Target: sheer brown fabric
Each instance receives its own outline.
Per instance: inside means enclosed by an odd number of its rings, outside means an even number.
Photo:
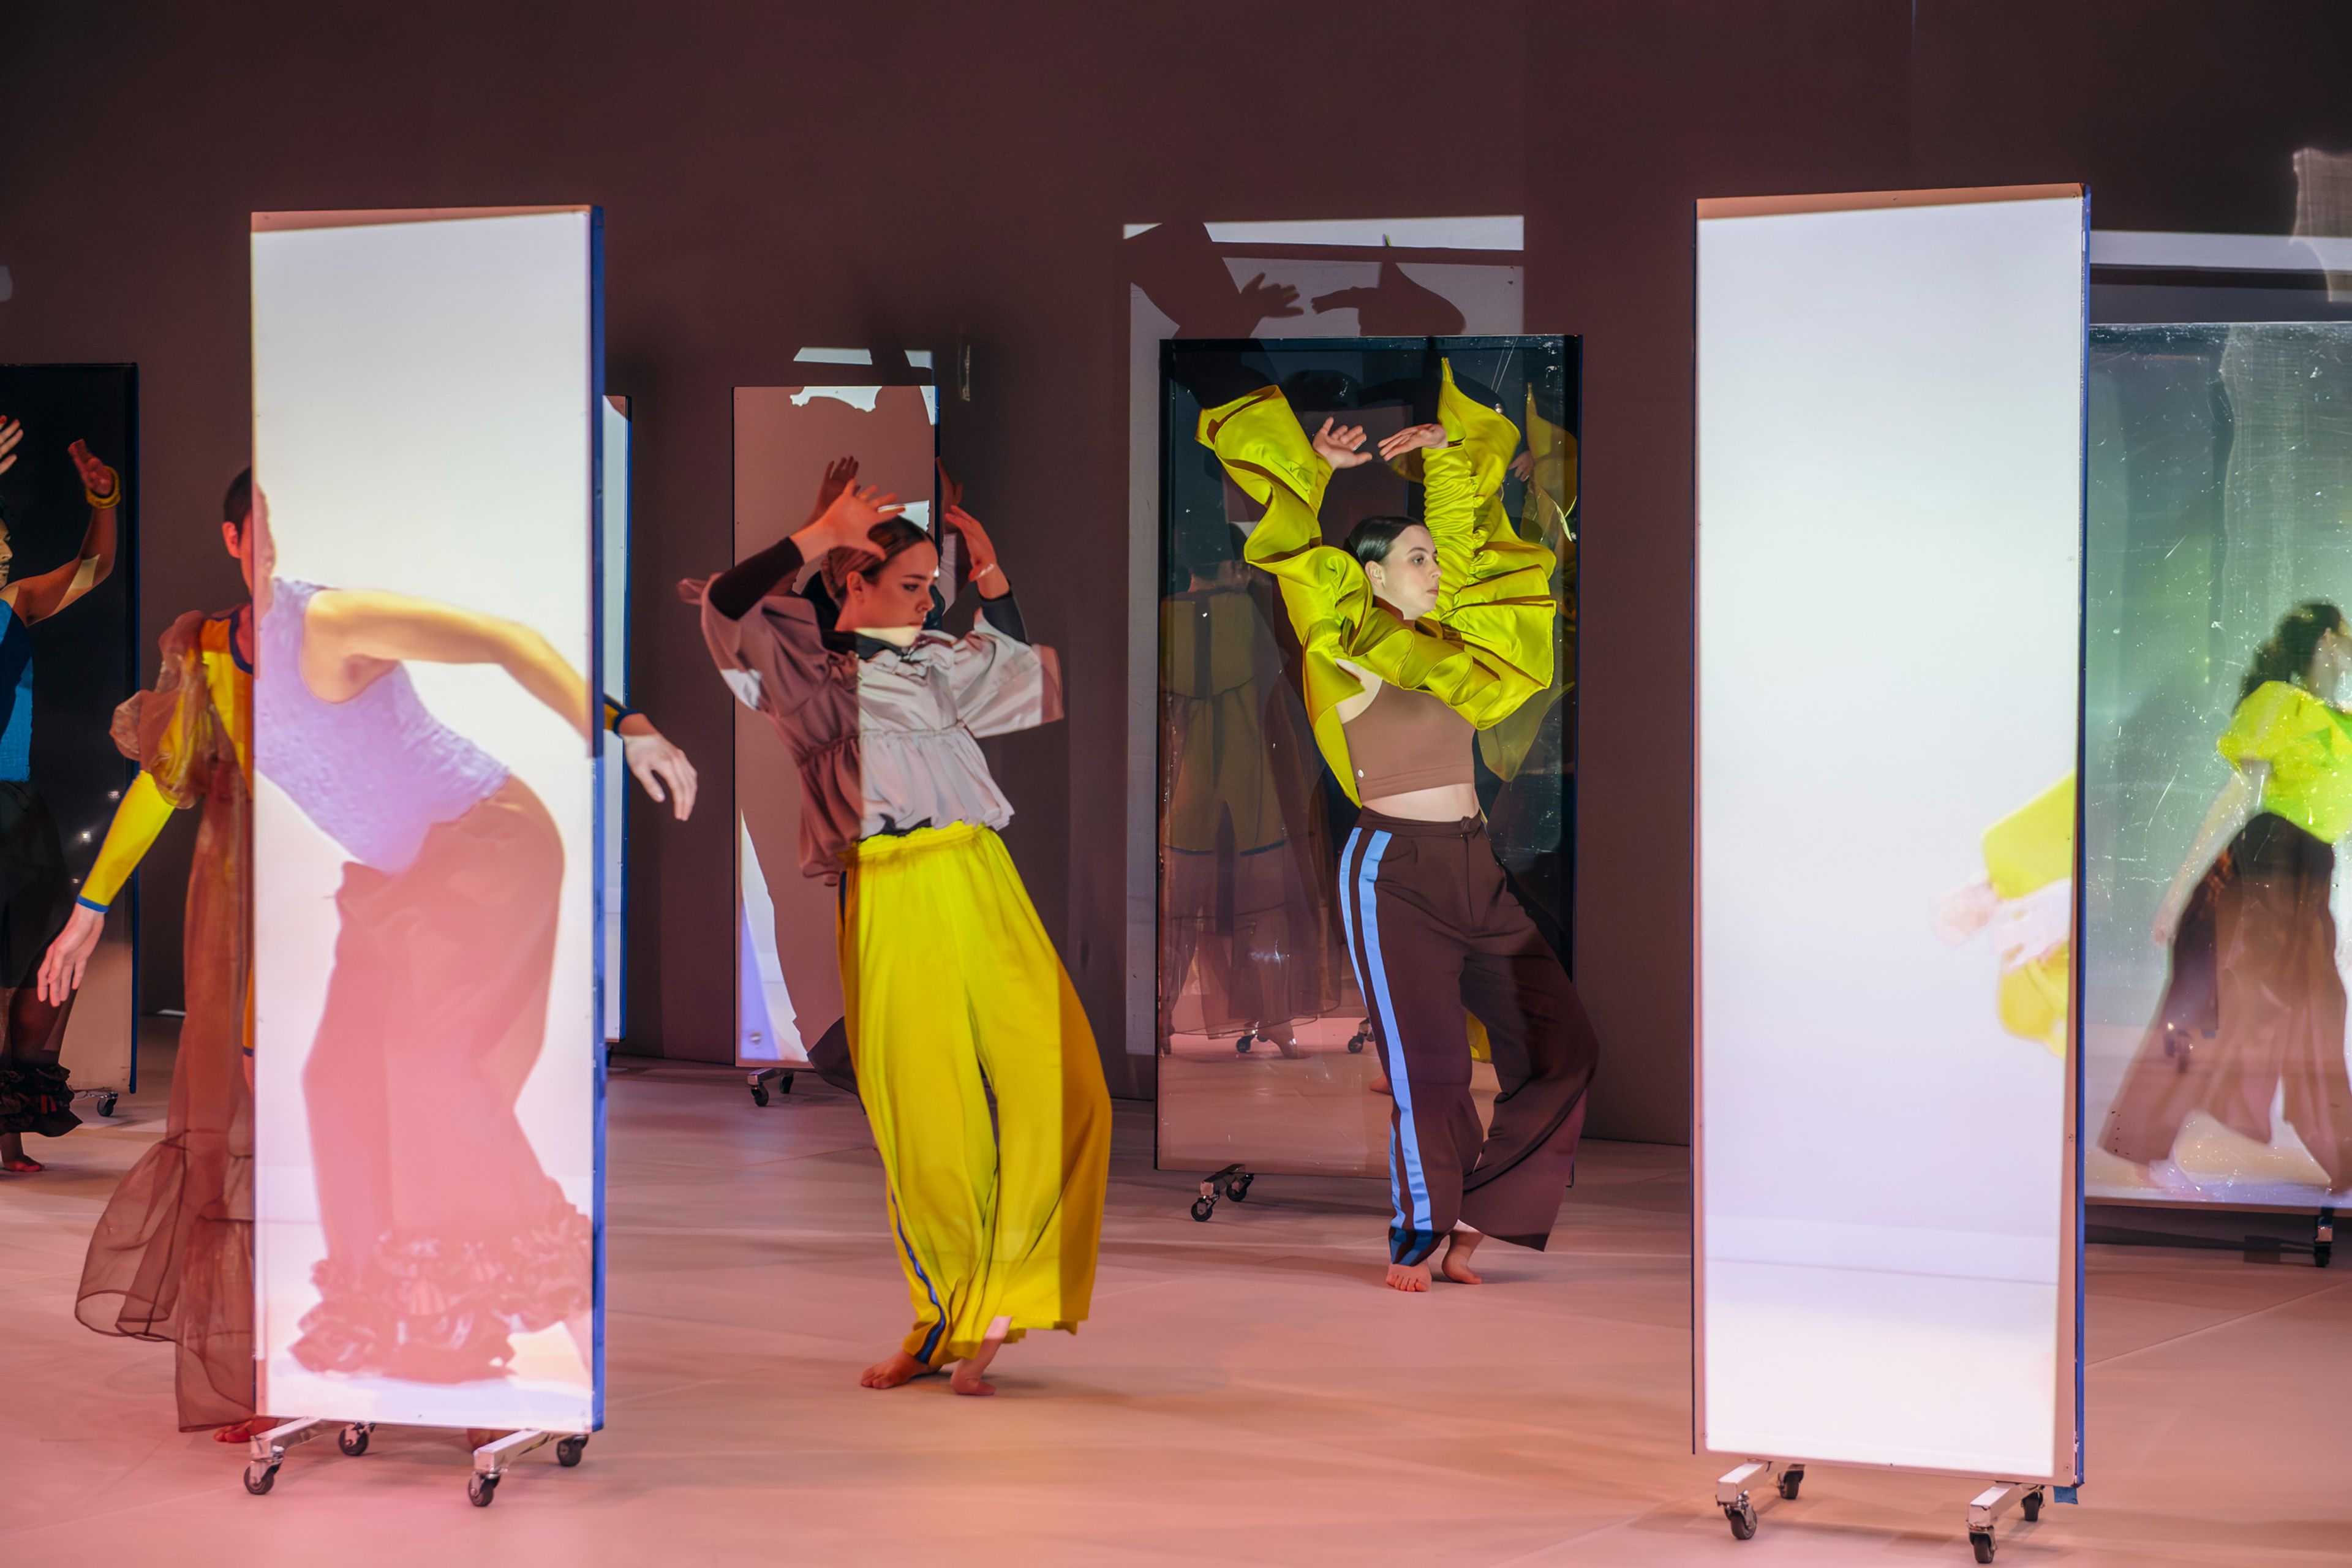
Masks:
[[[2129,1068],[2103,1131],[2102,1147],[2136,1163],[2167,1159],[2189,1113],[2201,1110],[2261,1145],[2273,1142],[2273,1102],[2283,1098],[2284,1117],[2336,1189],[2352,1182],[2352,1089],[2346,1068],[2347,993],[2336,963],[2336,931],[2329,906],[2335,857],[2331,847],[2278,816],[2258,815],[2217,860],[2192,896],[2174,938],[2171,976],[2161,1005]]]
[[[185,1008],[163,1137],[126,1173],[93,1233],[78,1295],[77,1317],[95,1331],[176,1343],[176,1390],[180,1427],[190,1431],[236,1422],[254,1414],[252,1246],[252,1100],[247,1054],[250,1035],[251,794],[236,740],[250,731],[250,681],[230,660],[227,621],[191,613],[163,637],[158,685],[124,703],[114,717],[113,736],[175,806],[202,812],[186,900],[184,965]],[[221,713],[206,665],[228,673],[236,711]]]
[[[1332,855],[1311,731],[1254,584],[1248,590],[1215,585],[1170,596],[1162,605],[1162,720],[1160,1036],[1196,1029],[1213,1037],[1246,1029],[1280,1030],[1341,1006],[1341,951],[1324,889]]]

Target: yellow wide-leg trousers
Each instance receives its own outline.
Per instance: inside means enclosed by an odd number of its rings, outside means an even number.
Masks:
[[[1012,1340],[1032,1328],[1073,1330],[1087,1315],[1096,1270],[1110,1136],[1110,1108],[1094,1038],[1072,986],[998,836],[982,826],[965,824],[862,841],[845,879],[837,938],[848,1037],[866,1112],[885,1168],[892,1233],[916,1313],[904,1349],[934,1368],[975,1353],[993,1320],[1008,1316]]]

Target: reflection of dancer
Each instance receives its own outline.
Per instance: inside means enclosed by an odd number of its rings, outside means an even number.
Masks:
[[[1237,484],[1267,509],[1247,545],[1249,561],[1277,575],[1304,653],[1306,701],[1327,761],[1366,808],[1342,855],[1340,894],[1354,954],[1393,1088],[1391,1175],[1395,1202],[1388,1283],[1400,1289],[1425,1290],[1441,1239],[1448,1278],[1476,1283],[1468,1257],[1484,1233],[1533,1247],[1545,1246],[1572,1170],[1598,1045],[1568,976],[1508,887],[1478,812],[1471,753],[1475,727],[1494,724],[1549,684],[1556,615],[1550,552],[1513,534],[1496,497],[1517,430],[1458,391],[1449,364],[1442,374],[1439,425],[1409,427],[1380,444],[1383,458],[1422,452],[1427,526],[1399,518],[1365,520],[1341,552],[1323,545],[1315,511],[1333,469],[1370,460],[1361,429],[1324,427],[1310,443],[1277,388],[1266,387],[1203,409],[1199,431]],[[1484,1141],[1472,1095],[1465,1007],[1485,1024],[1501,1089]]]
[[[2069,1025],[2074,804],[2074,782],[2071,774],[1985,831],[1981,847],[1987,872],[1938,901],[1933,919],[1934,930],[1948,944],[1958,946],[1989,927],[2000,967],[1996,1005],[2003,1028],[2012,1036],[2039,1043],[2060,1057],[2064,1054]]]
[[[993,1393],[982,1375],[999,1347],[1033,1328],[1071,1330],[1088,1314],[1107,1174],[1110,1112],[1093,1035],[996,831],[1012,815],[973,737],[1029,729],[1060,716],[1058,678],[1047,652],[1029,645],[988,535],[960,506],[945,514],[969,552],[982,616],[965,637],[925,630],[940,556],[929,537],[869,489],[852,488],[797,532],[684,595],[701,605],[705,636],[730,684],[751,692],[795,760],[802,782],[802,869],[841,882],[838,948],[857,1084],[885,1170],[893,1233],[917,1318],[900,1350],[863,1374],[866,1387],[891,1387],[956,1361],[956,1393]],[[790,584],[806,559],[820,559],[837,612],[832,630]]]
[[[93,1234],[79,1294],[78,1317],[97,1331],[178,1343],[177,1402],[182,1430],[215,1426],[222,1441],[241,1441],[268,1417],[253,1417],[252,1165],[250,1028],[252,665],[255,643],[250,605],[221,614],[186,614],[163,636],[159,682],[117,711],[114,738],[143,767],[118,810],[71,920],[41,967],[41,989],[60,1003],[79,984],[103,929],[104,913],[175,808],[204,807],[188,885],[184,934],[185,1005],[164,1135],[124,1176]],[[657,800],[666,783],[679,816],[690,809],[696,783],[690,764],[641,716],[607,704],[633,772]],[[250,472],[230,484],[222,534],[249,588],[271,567],[265,529],[253,523]]]
[[[2256,656],[2219,750],[2234,769],[2157,910],[2154,935],[2172,951],[2171,976],[2159,1008],[2122,1083],[2100,1143],[2165,1186],[2185,1180],[2170,1163],[2174,1143],[2188,1115],[2201,1109],[2240,1134],[2267,1146],[2273,1138],[2272,1104],[2284,1084],[2284,1116],[2336,1191],[2352,1184],[2352,1086],[2346,1070],[2347,993],[2336,964],[2336,931],[2329,903],[2336,841],[2352,830],[2352,716],[2335,705],[2335,693],[2352,660],[2352,634],[2335,605],[2306,602],[2289,614]]]
[[[44,574],[7,582],[0,589],[0,987],[7,987],[5,1054],[0,1054],[0,1170],[25,1174],[45,1168],[26,1155],[22,1140],[26,1132],[60,1138],[77,1125],[67,1072],[58,1063],[71,996],[52,1002],[35,983],[43,954],[69,915],[74,898],[55,820],[31,782],[34,679],[30,626],[53,616],[90,591],[110,573],[116,546],[115,519],[123,492],[120,477],[77,439],[69,448],[91,511],[77,558]],[[24,428],[15,419],[0,419],[0,472],[15,465]],[[14,555],[8,530],[0,523],[0,579],[5,579]]]
[[[1300,1055],[1293,1026],[1339,1005],[1326,957],[1325,921],[1301,875],[1301,838],[1315,865],[1328,864],[1318,782],[1309,773],[1297,696],[1280,674],[1280,658],[1247,584],[1232,578],[1243,563],[1229,561],[1193,574],[1191,590],[1170,597],[1162,605],[1163,785],[1160,1037],[1164,1050],[1188,977],[1198,973],[1202,1031],[1213,1037],[1239,1030],[1273,1042],[1286,1057]]]

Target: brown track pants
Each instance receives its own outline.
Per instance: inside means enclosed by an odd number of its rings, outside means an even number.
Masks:
[[[1350,950],[1395,1098],[1391,1112],[1392,1260],[1404,1265],[1424,1261],[1459,1220],[1485,1234],[1537,1249],[1544,1247],[1570,1183],[1599,1046],[1573,985],[1511,890],[1479,819],[1421,823],[1366,811],[1342,854],[1339,889]],[[1486,1026],[1500,1087],[1490,1128],[1483,1133],[1474,1100],[1465,1010]]]

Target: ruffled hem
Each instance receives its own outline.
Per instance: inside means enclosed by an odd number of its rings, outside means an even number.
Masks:
[[[68,1070],[54,1063],[22,1064],[0,1061],[0,1133],[31,1133],[47,1137],[61,1137],[81,1123],[70,1108],[72,1095]]]
[[[561,1203],[519,1236],[491,1240],[457,1240],[438,1236],[387,1234],[366,1259],[323,1259],[312,1272],[321,1300],[303,1319],[291,1354],[311,1372],[383,1375],[415,1382],[450,1384],[502,1376],[511,1353],[510,1334],[545,1329],[590,1310],[593,1227],[586,1215]]]

